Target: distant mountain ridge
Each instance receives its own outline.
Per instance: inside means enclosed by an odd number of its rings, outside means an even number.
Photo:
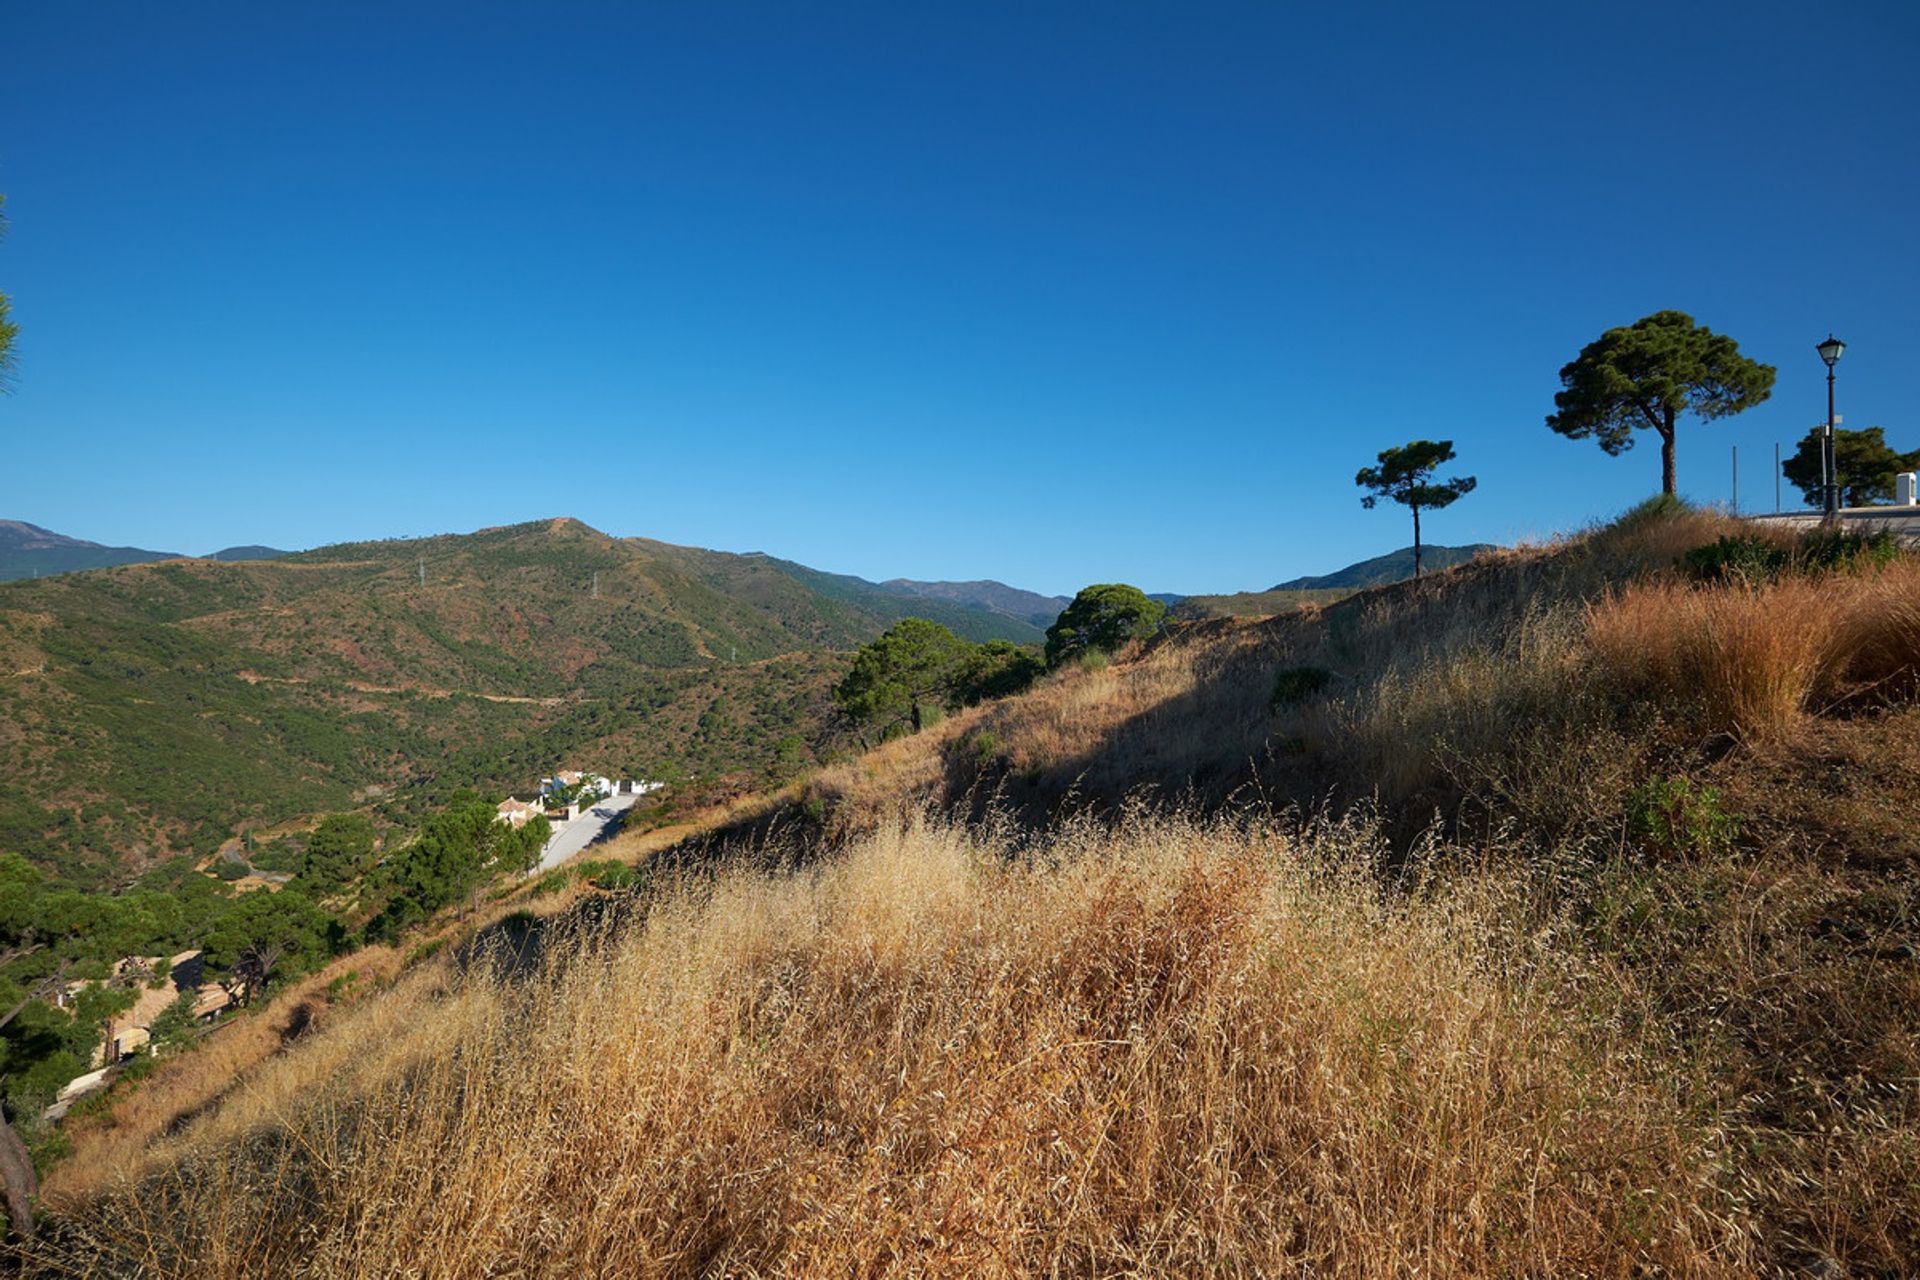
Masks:
[[[879,584],[851,575],[833,574],[760,552],[744,553],[741,559],[763,559],[829,598],[888,615],[900,613],[900,597],[925,602],[910,613],[943,623],[963,637],[978,641],[997,638],[1039,644],[1046,629],[1070,601],[1065,597],[1045,596],[990,580],[967,582],[919,581],[899,577]],[[133,547],[111,547],[59,534],[25,522],[0,520],[0,581],[47,576],[80,570],[195,558],[227,563],[276,560],[303,555],[310,557],[330,552],[328,546],[305,553],[256,544],[227,547],[200,557]],[[630,539],[637,544],[649,544],[647,539]],[[479,530],[473,537],[495,532]]]
[[[82,569],[101,568],[179,558],[179,553],[151,550],[127,546],[115,547],[62,535],[27,522],[0,519],[0,580],[45,576]]]
[[[61,573],[188,558],[184,553],[127,546],[110,546],[54,532],[28,522],[0,519],[0,581],[57,575]],[[292,553],[260,544],[225,548],[202,558],[226,562],[276,559]]]
[[[231,562],[278,559],[297,553],[262,545],[245,545],[225,548],[211,553],[204,558],[216,561]]]
[[[1414,571],[1413,547],[1409,547],[1353,564],[1328,575],[1300,577],[1276,584],[1270,591],[1357,589],[1386,584],[1412,578]],[[1468,562],[1482,553],[1499,549],[1496,544],[1470,544],[1461,546],[1423,545],[1422,549],[1422,566],[1428,570],[1437,570]]]
[[[953,581],[919,581],[897,577],[878,584],[881,589],[918,598],[951,602],[985,610],[1022,621],[1043,630],[1052,624],[1071,601],[1069,597],[1045,595],[1013,587],[995,580]]]

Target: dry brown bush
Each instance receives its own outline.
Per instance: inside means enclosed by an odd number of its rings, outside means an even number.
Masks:
[[[1824,656],[1825,684],[1819,692],[1831,700],[1912,695],[1920,668],[1920,561],[1907,557],[1885,566],[1838,578],[1839,604],[1830,617],[1828,647]]]

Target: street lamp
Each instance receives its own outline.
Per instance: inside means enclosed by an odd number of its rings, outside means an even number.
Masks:
[[[1817,346],[1818,353],[1827,366],[1828,410],[1823,441],[1823,456],[1826,481],[1824,489],[1824,518],[1828,523],[1837,519],[1839,490],[1834,433],[1835,418],[1834,407],[1834,368],[1844,351],[1846,344],[1830,333],[1828,338]]]

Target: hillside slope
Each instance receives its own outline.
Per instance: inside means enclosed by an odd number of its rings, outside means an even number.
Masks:
[[[929,611],[915,601],[770,560],[605,536],[571,520],[553,520],[458,536],[334,546],[266,561],[180,560],[0,585],[0,763],[14,784],[0,799],[0,846],[88,878],[184,848],[205,851],[238,825],[346,806],[372,790],[425,781],[524,788],[568,752],[590,752],[612,769],[696,772],[766,765],[789,734],[811,740],[825,720],[836,651],[859,645],[904,615]],[[1032,638],[1030,626],[951,604],[937,611],[970,634]]]
[[[49,1181],[51,1271],[112,1270],[135,1258],[157,1274],[513,1270],[617,1274],[1037,1274],[1592,1275],[1913,1274],[1920,1265],[1920,842],[1897,817],[1920,802],[1920,562],[1842,540],[1802,540],[1656,506],[1611,528],[1269,619],[1202,621],[834,767],[664,853],[633,836],[611,848],[653,873],[637,891],[571,890],[500,907],[499,929],[416,965],[380,994],[314,1015],[309,1033],[236,1080],[184,1057],[92,1130]],[[1694,552],[1723,538],[1771,573],[1727,579]]]

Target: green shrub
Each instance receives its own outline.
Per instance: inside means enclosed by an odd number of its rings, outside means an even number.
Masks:
[[[1707,855],[1728,851],[1738,837],[1738,821],[1725,811],[1718,788],[1699,785],[1684,777],[1648,780],[1628,796],[1626,813],[1629,834],[1660,852],[1685,855]]]
[[[1846,528],[1817,528],[1804,533],[1799,541],[1798,558],[1803,568],[1810,571],[1845,569],[1884,565],[1898,557],[1902,551],[1902,544],[1897,536],[1883,529],[1868,533]]]
[[[633,867],[623,863],[608,861],[599,865],[588,878],[590,883],[600,889],[614,891],[627,890],[638,886],[644,878],[643,873]]]
[[[236,881],[244,877],[248,873],[245,865],[221,858],[213,869],[213,874],[223,881]]]
[[[1693,549],[1682,556],[1681,567],[1688,577],[1700,582],[1742,582],[1755,585],[1772,580],[1787,569],[1791,558],[1786,548],[1753,534],[1722,535],[1711,543]]]
[[[1903,547],[1897,536],[1884,530],[1868,533],[1846,528],[1817,528],[1806,531],[1787,546],[1755,534],[1726,535],[1686,553],[1681,560],[1681,568],[1692,580],[1703,582],[1740,582],[1757,586],[1794,571],[1808,574],[1883,565],[1900,556]]]
[[[535,883],[531,891],[531,896],[538,897],[558,892],[566,887],[574,877],[574,871],[569,868],[560,868],[548,873]]]
[[[1332,673],[1324,668],[1309,666],[1285,667],[1277,671],[1269,705],[1276,711],[1299,703],[1323,691],[1332,681]]]
[[[1644,500],[1625,511],[1614,524],[1619,527],[1625,527],[1678,517],[1694,509],[1682,499],[1673,494],[1661,493]]]
[[[411,967],[431,958],[442,950],[446,944],[446,938],[436,938],[420,944],[410,950],[403,959],[403,967]]]

